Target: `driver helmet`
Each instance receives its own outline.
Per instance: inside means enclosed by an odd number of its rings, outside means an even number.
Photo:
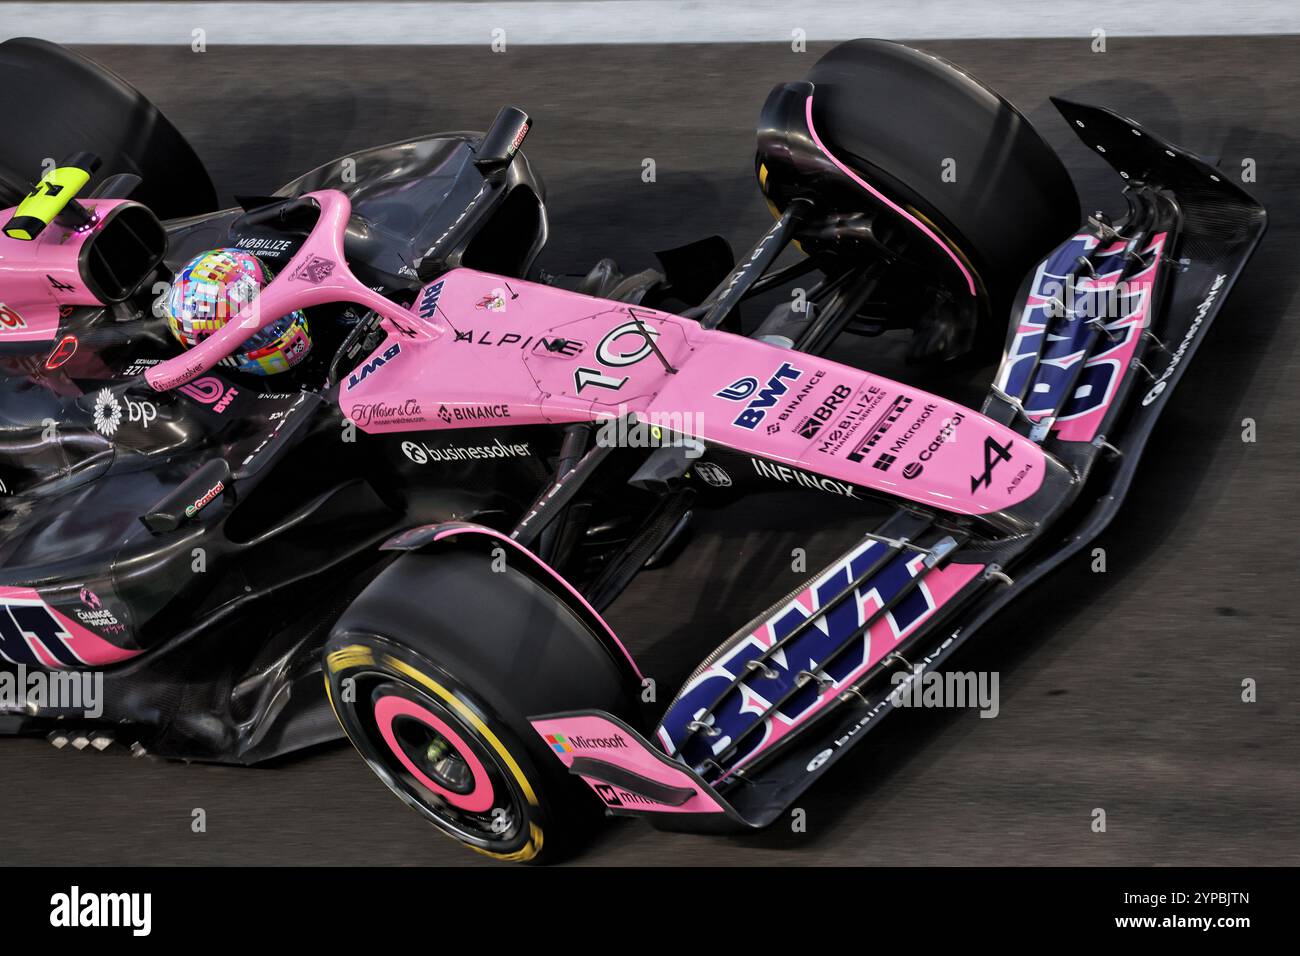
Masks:
[[[224,326],[246,303],[251,302],[273,277],[273,273],[257,256],[236,248],[222,248],[206,251],[196,256],[178,270],[166,301],[165,314],[172,333],[184,347],[192,347]],[[220,364],[250,374],[271,375],[287,371],[308,356],[312,345],[305,314],[297,310],[280,318],[245,341],[240,351],[222,360]]]

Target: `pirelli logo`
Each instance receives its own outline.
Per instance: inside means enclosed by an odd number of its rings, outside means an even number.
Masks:
[[[863,441],[856,445],[850,453],[846,456],[849,461],[860,463],[866,455],[892,427],[897,420],[901,417],[913,400],[911,397],[900,395],[895,398],[870,427]]]
[[[327,665],[331,673],[354,667],[374,664],[373,653],[370,648],[360,645],[351,645],[331,652],[327,657]]]

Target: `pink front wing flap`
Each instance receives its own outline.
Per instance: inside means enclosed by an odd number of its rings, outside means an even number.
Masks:
[[[374,433],[594,420],[636,413],[639,419],[756,456],[755,471],[784,482],[816,475],[964,514],[1000,511],[1033,495],[1046,471],[1039,446],[976,412],[945,399],[851,367],[724,332],[702,330],[697,323],[670,314],[465,269],[453,271],[425,288],[411,310],[409,322],[426,333],[414,338],[393,330],[384,346],[350,375],[339,392],[342,408],[363,430]],[[647,343],[638,321],[653,339],[659,355]],[[677,371],[667,372],[659,356]]]
[[[1025,413],[1032,421],[1041,422],[1055,411],[1052,428],[1062,441],[1093,441],[1110,410],[1121,385],[1129,373],[1143,335],[1150,328],[1168,233],[1153,235],[1141,250],[1130,248],[1131,243],[1116,242],[1099,249],[1099,240],[1086,232],[1074,235],[1037,266],[1010,346],[997,375],[996,384],[1003,391],[1023,397]],[[1066,275],[1062,270],[1074,269],[1077,256],[1089,255],[1097,268],[1097,275]],[[1100,319],[1105,340],[1101,348],[1088,355],[1088,329]],[[1149,259],[1146,268],[1122,278],[1131,251]],[[1054,317],[1068,293],[1073,305],[1065,319]],[[1063,394],[1066,384],[1073,381],[1071,394]]]
[[[664,750],[685,755],[689,764],[723,752],[765,713],[762,729],[749,734],[729,767],[729,773],[754,760],[837,701],[845,688],[851,687],[927,624],[985,569],[983,565],[949,564],[925,573],[925,555],[898,558],[903,573],[885,571],[863,582],[839,609],[820,619],[817,627],[792,644],[781,644],[786,635],[841,596],[847,584],[861,575],[887,548],[882,543],[867,539],[740,640],[732,644],[688,680],[668,708],[656,736]],[[792,669],[802,667],[807,666],[829,678],[828,683],[808,700],[774,707],[794,685]],[[775,680],[749,670],[747,663],[768,654],[781,645],[767,665]],[[692,721],[706,721],[718,732],[711,737],[688,733]],[[908,600],[894,603],[903,588],[920,578]],[[880,616],[862,633],[858,632],[891,602],[894,608]],[[844,649],[830,665],[829,652],[843,645]],[[722,691],[735,687],[730,697],[720,697]],[[682,749],[687,740],[692,741],[695,749]]]
[[[662,813],[719,813],[725,811],[700,783],[664,755],[655,751],[645,742],[615,722],[593,714],[534,719],[530,723],[564,765],[570,767],[576,757],[587,757],[600,760],[666,785],[691,789],[696,792],[678,807],[664,804],[585,776],[581,777],[607,806]]]

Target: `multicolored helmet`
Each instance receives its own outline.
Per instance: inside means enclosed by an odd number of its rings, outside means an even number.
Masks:
[[[170,329],[183,346],[192,347],[221,328],[258,294],[273,277],[272,271],[254,255],[239,249],[225,248],[207,251],[195,257],[178,270],[166,303],[166,316]],[[282,317],[247,340],[242,351],[222,360],[221,364],[250,374],[269,375],[287,371],[308,356],[312,344],[305,315],[299,310]]]

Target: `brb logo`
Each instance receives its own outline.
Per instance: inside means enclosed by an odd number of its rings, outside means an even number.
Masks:
[[[905,554],[894,558],[800,634],[751,669],[749,665],[807,621],[814,611],[833,602],[885,555],[888,546],[870,540],[832,568],[687,684],[668,710],[658,733],[670,752],[690,736],[682,754],[692,766],[723,753],[777,701],[783,701],[762,730],[747,734],[725,763],[734,767],[813,713],[837,693],[799,675],[809,673],[830,678],[836,689],[855,681],[930,615],[938,605],[927,583],[914,581],[924,565],[924,556]],[[695,721],[707,722],[717,733],[689,733],[686,726]],[[891,607],[869,630],[862,628],[878,609]],[[945,572],[933,571],[927,581]]]
[[[755,429],[788,390],[790,384],[802,377],[803,372],[787,362],[782,364],[768,379],[766,385],[760,388],[758,379],[751,377],[741,378],[716,393],[716,397],[735,402],[749,400],[744,410],[735,418],[733,425],[750,430]],[[749,399],[756,391],[758,396]]]

